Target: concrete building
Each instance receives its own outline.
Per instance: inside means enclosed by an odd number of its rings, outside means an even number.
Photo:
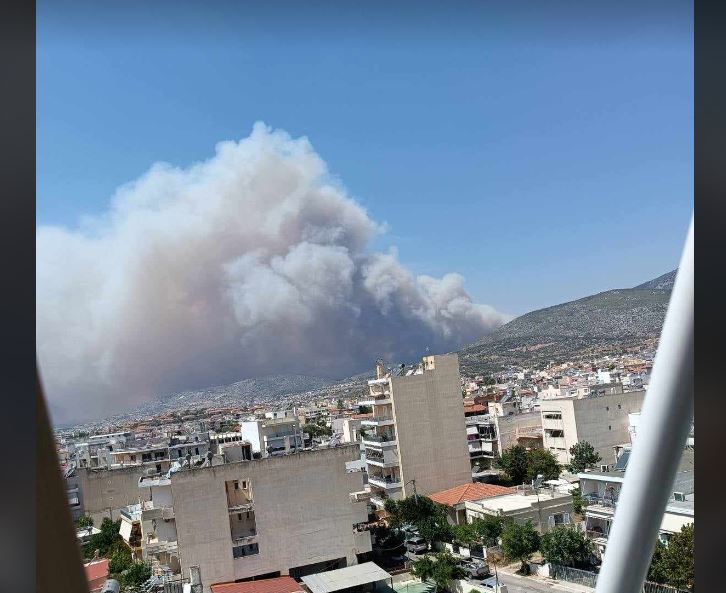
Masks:
[[[93,518],[95,525],[100,525],[103,518],[107,517],[115,521],[121,517],[121,511],[130,505],[136,504],[149,494],[139,490],[138,482],[149,466],[141,465],[134,465],[115,469],[100,469],[78,468],[66,479],[69,486],[69,493],[73,492],[77,505],[71,507],[75,519],[84,514]]]
[[[613,454],[613,447],[629,441],[629,414],[640,411],[646,391],[625,392],[608,386],[598,386],[591,389],[589,396],[583,397],[553,399],[542,402],[540,412],[543,431],[543,446],[551,451],[563,465],[570,462],[569,448],[581,440],[589,442],[607,465]]]
[[[294,414],[285,412],[269,412],[261,419],[242,421],[240,425],[240,431],[243,439],[251,444],[253,454],[258,454],[264,457],[271,455],[282,454],[303,449],[304,445],[304,436],[303,431],[300,427],[300,421]]]
[[[376,379],[369,381],[370,400],[360,402],[373,408],[373,417],[362,421],[362,425],[367,431],[363,438],[372,503],[381,509],[387,498],[399,499],[410,495],[415,487],[419,494],[426,494],[443,490],[471,481],[471,468],[467,440],[458,359],[456,354],[424,357],[419,365],[407,368],[403,365],[393,372],[388,371],[380,360],[376,368]]]
[[[215,584],[269,576],[289,575],[296,578],[329,568],[355,564],[371,550],[370,532],[361,528],[369,520],[366,500],[354,501],[351,493],[362,490],[362,472],[346,472],[345,463],[360,458],[359,446],[349,445],[200,468],[182,469],[171,474],[171,491],[179,557],[183,574],[193,566],[200,567],[205,593]]]
[[[585,509],[585,530],[601,554],[605,552],[609,535],[625,473],[630,452],[629,448],[622,448],[620,456],[613,469],[606,471],[592,471],[578,474],[582,496],[587,502]],[[660,539],[665,542],[675,533],[679,532],[683,526],[694,522],[694,451],[685,449],[672,489],[672,493],[662,520],[659,535]]]
[[[516,492],[474,501],[465,501],[464,505],[467,521],[471,522],[476,518],[483,518],[488,515],[514,519],[518,523],[523,524],[530,520],[540,533],[545,533],[558,526],[572,524],[573,510],[573,500],[571,494],[559,492],[553,488],[541,488],[536,490],[530,486],[523,485],[516,488]]]
[[[510,448],[515,445],[520,445],[530,448],[542,448],[542,418],[540,412],[530,411],[494,416],[497,442],[497,450],[500,452]]]
[[[491,468],[495,457],[499,454],[496,424],[495,420],[491,415],[485,414],[467,416],[465,419],[467,439],[467,443],[472,471],[472,477],[476,478],[486,470]]]

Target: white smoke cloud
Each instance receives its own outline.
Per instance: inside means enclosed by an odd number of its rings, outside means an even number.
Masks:
[[[487,306],[472,303],[460,275],[450,273],[439,279],[413,275],[399,263],[396,252],[370,253],[369,242],[382,229],[328,174],[326,166],[305,138],[295,139],[257,123],[248,139],[218,144],[213,158],[184,170],[159,163],[134,182],[119,188],[106,215],[85,221],[77,231],[48,225],[37,228],[37,349],[45,389],[56,421],[98,417],[125,409],[162,394],[273,373],[295,373],[339,377],[362,371],[381,355],[393,361],[417,358],[427,346],[433,351],[446,351],[486,334],[510,318]]]

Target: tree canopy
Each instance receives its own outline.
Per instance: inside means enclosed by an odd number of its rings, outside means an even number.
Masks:
[[[694,524],[690,523],[682,527],[680,532],[672,535],[667,544],[658,541],[652,557],[648,573],[648,580],[678,588],[693,590],[695,585],[694,550]]]
[[[89,516],[84,515],[79,518],[77,522],[77,526],[81,529],[87,529],[93,526],[94,522],[93,518]]]
[[[113,550],[114,544],[119,542],[123,544],[123,540],[119,534],[120,524],[120,520],[115,522],[108,518],[104,518],[99,528],[101,533],[93,534],[83,548],[83,554],[85,558],[91,558],[98,549],[100,556],[108,556]]]
[[[452,555],[448,552],[440,552],[433,555],[424,556],[414,561],[411,573],[423,581],[430,581],[434,583],[436,587],[436,591],[443,591],[447,590],[453,580],[464,578],[467,574],[458,564]]]
[[[521,562],[521,571],[528,574],[528,567],[527,563],[530,557],[539,549],[540,541],[539,533],[535,529],[531,521],[521,524],[512,521],[505,525],[502,534],[502,549],[506,557],[511,560],[517,560]]]
[[[541,474],[546,480],[558,478],[561,472],[561,467],[552,453],[545,449],[526,450],[522,445],[515,445],[503,451],[501,455],[495,461],[496,466],[504,471],[513,484],[520,484],[534,479]]]
[[[407,525],[412,525],[416,527],[421,537],[430,543],[437,540],[448,541],[451,537],[451,527],[448,522],[448,512],[445,506],[437,504],[429,498],[424,496],[411,496],[398,501],[390,499],[386,500],[384,508],[388,514],[388,523],[392,528],[397,529]]]
[[[540,549],[544,558],[548,562],[565,566],[576,566],[583,565],[589,562],[592,552],[592,543],[584,533],[570,527],[557,527],[540,537]]]
[[[492,516],[487,516],[484,518],[476,518],[470,523],[456,525],[452,527],[452,535],[455,540],[464,545],[471,545],[472,543],[479,542],[488,547],[497,545],[503,529],[503,523],[500,518]]]
[[[571,461],[568,467],[569,471],[576,473],[580,473],[587,469],[593,469],[601,460],[601,456],[595,451],[593,446],[588,441],[579,441],[570,447],[569,452],[571,456]]]

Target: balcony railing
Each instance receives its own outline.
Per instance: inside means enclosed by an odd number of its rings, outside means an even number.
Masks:
[[[369,483],[380,486],[384,488],[397,488],[401,487],[401,483],[400,478],[391,476],[383,476],[369,475],[368,479]]]
[[[366,434],[362,439],[363,443],[370,442],[376,444],[382,444],[389,443],[393,444],[396,442],[396,438],[394,434],[385,434],[381,435],[373,434]]]

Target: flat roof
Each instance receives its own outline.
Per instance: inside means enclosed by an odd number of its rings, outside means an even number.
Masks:
[[[373,562],[367,562],[355,565],[340,569],[315,574],[302,577],[302,581],[308,586],[312,593],[330,593],[354,587],[386,580],[390,579],[391,575]]]
[[[561,503],[572,498],[570,494],[555,492],[553,497],[549,492],[540,491],[539,500],[535,493],[529,494],[514,493],[473,501],[467,501],[467,505],[476,505],[494,511],[502,510],[503,512],[507,512],[525,509],[532,507],[536,507],[537,503],[545,504],[549,501],[554,501]]]

